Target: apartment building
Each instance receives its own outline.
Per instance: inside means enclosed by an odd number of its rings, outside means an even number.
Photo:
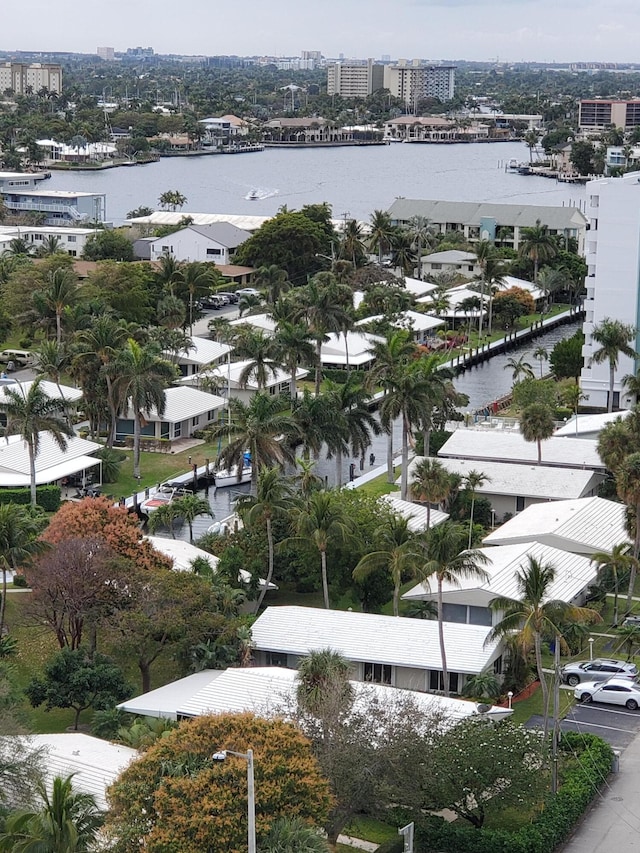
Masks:
[[[60,65],[36,63],[29,64],[25,63],[5,62],[0,64],[0,91],[3,92],[8,89],[12,90],[17,94],[36,93],[44,88],[59,95],[62,91],[62,69]]]
[[[47,190],[40,189],[40,185],[47,177],[47,173],[22,173],[0,172],[0,198],[10,213],[38,213],[43,215],[43,225],[52,226],[76,226],[83,222],[94,221],[104,222],[106,218],[106,193],[96,193]]]
[[[583,349],[584,362],[580,383],[583,393],[588,395],[589,407],[607,407],[610,382],[608,362],[597,364],[591,362],[594,351],[599,348],[592,340],[593,328],[607,317],[640,328],[640,285],[638,273],[640,266],[640,184],[637,171],[618,178],[604,178],[587,183],[587,214],[591,220],[586,242],[586,259],[588,267],[584,330],[585,342]],[[614,376],[613,408],[630,408],[635,400],[623,390],[623,376],[636,373],[638,362],[621,354]],[[640,332],[632,346],[640,352]]]
[[[579,118],[579,128],[584,131],[605,129],[611,125],[627,130],[640,125],[640,99],[625,100],[584,99],[580,101]]]
[[[415,105],[420,99],[429,97],[436,98],[442,101],[448,101],[453,98],[455,89],[455,65],[427,65],[418,60],[406,61],[401,59],[397,65],[384,66],[384,88],[388,89],[392,95],[403,100],[408,105]]]
[[[371,58],[363,62],[333,63],[327,67],[327,90],[329,95],[338,95],[344,98],[365,98],[384,86],[384,65],[374,63]]]
[[[115,61],[115,51],[113,47],[105,46],[101,46],[103,47],[98,47],[96,52],[98,57],[104,61],[111,62]]]

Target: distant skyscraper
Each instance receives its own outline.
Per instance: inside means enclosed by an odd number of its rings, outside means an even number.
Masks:
[[[113,47],[97,47],[97,53],[98,57],[104,61],[113,62],[115,57],[115,52]]]
[[[381,61],[384,62],[390,62],[391,58],[389,54],[383,54],[381,58]]]

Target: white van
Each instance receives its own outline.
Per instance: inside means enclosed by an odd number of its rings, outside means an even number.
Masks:
[[[7,363],[12,362],[17,367],[22,367],[31,365],[35,363],[35,354],[29,351],[14,349],[6,349],[0,353],[0,361]]]

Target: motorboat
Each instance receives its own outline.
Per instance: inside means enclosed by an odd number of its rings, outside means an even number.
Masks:
[[[515,158],[511,158],[508,162],[508,169],[511,170],[516,170],[518,169],[520,164],[518,160]]]
[[[248,193],[247,198],[249,200],[259,200],[260,196],[257,190],[253,189]]]
[[[169,504],[174,500],[191,493],[192,491],[179,484],[165,483],[159,486],[157,490],[153,493],[140,504],[140,512],[148,516],[161,507]]]
[[[251,482],[252,474],[252,470],[251,457],[249,453],[244,453],[242,467],[238,472],[238,466],[234,465],[229,468],[223,468],[219,469],[214,472],[214,484],[216,488],[222,488]]]

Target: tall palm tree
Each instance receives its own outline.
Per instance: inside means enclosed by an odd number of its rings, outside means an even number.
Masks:
[[[439,460],[426,457],[415,464],[413,471],[413,477],[410,486],[411,495],[414,500],[426,503],[427,515],[427,529],[430,528],[431,505],[435,503],[439,505],[448,495],[451,488],[451,479],[449,473]]]
[[[420,215],[416,215],[409,220],[408,227],[408,234],[415,246],[417,262],[417,270],[418,280],[422,281],[423,273],[421,260],[423,248],[428,245],[430,240],[434,235],[434,228],[428,218]]]
[[[23,567],[30,559],[34,555],[41,552],[46,546],[44,542],[38,538],[43,526],[35,520],[26,507],[11,503],[0,504],[0,566],[2,573],[2,594],[0,602],[0,638],[3,634],[6,608],[7,572]]]
[[[374,534],[374,545],[376,549],[363,556],[353,570],[353,578],[357,581],[362,581],[377,571],[384,570],[390,577],[394,586],[393,601],[393,616],[399,616],[399,598],[400,588],[404,577],[409,576],[416,577],[416,564],[410,551],[414,534],[410,530],[408,520],[399,516],[393,515],[384,521]]]
[[[176,368],[168,361],[160,357],[156,348],[151,346],[142,346],[132,338],[129,338],[126,345],[109,365],[114,383],[114,393],[122,408],[131,408],[134,423],[133,444],[133,473],[135,478],[140,478],[140,454],[142,419],[144,415],[149,415],[154,408],[159,416],[163,415],[165,408],[165,389],[176,375]]]
[[[271,264],[262,266],[258,268],[254,277],[254,285],[265,292],[267,303],[274,305],[284,293],[288,291],[291,287],[291,283],[288,278],[287,272],[275,264]]]
[[[268,468],[261,471],[258,478],[256,495],[243,495],[236,502],[236,509],[248,529],[263,521],[265,526],[268,546],[268,570],[266,580],[257,600],[254,613],[258,613],[273,577],[275,549],[273,531],[273,519],[277,517],[285,517],[292,508],[293,504],[290,485],[284,480],[278,468]]]
[[[473,469],[468,472],[464,478],[465,488],[471,493],[471,502],[468,543],[467,547],[471,550],[473,531],[473,527],[475,503],[478,489],[487,483],[491,481],[491,478],[482,472]]]
[[[38,255],[41,257],[49,257],[58,253],[65,252],[60,237],[50,235],[44,239],[38,250]]]
[[[325,607],[330,608],[327,568],[327,551],[330,545],[347,545],[355,541],[355,533],[352,521],[341,505],[336,502],[330,492],[323,490],[312,493],[306,503],[292,511],[292,521],[295,534],[289,541],[307,544],[311,542],[320,554],[323,595]]]
[[[434,578],[436,582],[438,613],[438,629],[442,666],[444,695],[449,696],[449,682],[444,633],[443,594],[443,584],[459,585],[461,579],[475,578],[483,582],[489,577],[482,567],[488,560],[487,556],[479,550],[465,550],[467,538],[466,528],[460,524],[448,520],[415,538],[412,551],[414,558],[420,563],[419,574],[427,584]]]
[[[629,453],[631,436],[629,430],[627,422],[618,417],[615,421],[607,424],[601,431],[598,438],[598,454],[605,465],[610,472],[615,472],[619,467]]]
[[[156,279],[160,285],[162,290],[167,290],[170,295],[175,295],[175,288],[180,278],[181,263],[177,261],[174,255],[168,254],[163,254],[161,258],[159,267],[155,274]]]
[[[291,417],[296,427],[294,435],[295,442],[301,442],[303,459],[308,460],[312,454],[317,461],[323,445],[334,429],[331,420],[333,410],[325,394],[314,395],[306,387],[293,404]]]
[[[350,219],[345,224],[342,233],[342,237],[340,245],[340,257],[351,262],[355,269],[363,264],[365,257],[365,237],[362,224],[355,219]]]
[[[391,244],[394,231],[389,213],[381,210],[374,210],[370,217],[369,234],[368,244],[370,249],[377,252],[378,256],[378,263],[380,267],[382,266],[383,256],[389,252],[391,248]]]
[[[305,325],[283,321],[278,324],[274,339],[274,344],[277,355],[276,360],[282,364],[290,376],[290,392],[292,400],[297,400],[297,371],[301,365],[310,366],[314,363],[316,355],[311,334]]]
[[[542,441],[552,437],[555,427],[553,416],[553,412],[549,406],[543,403],[532,403],[523,410],[520,417],[520,431],[526,442],[536,442],[538,454],[538,465],[542,464]]]
[[[350,451],[354,457],[363,456],[371,445],[371,436],[379,434],[380,426],[368,406],[371,396],[358,379],[351,375],[345,383],[328,382],[325,395],[328,405],[335,415],[331,420],[332,428],[326,438],[329,450],[336,458],[336,486],[342,486],[342,471],[343,455]]]
[[[554,269],[550,267],[543,267],[539,273],[537,281],[538,288],[543,291],[545,299],[544,306],[544,311],[548,310],[553,302],[554,296],[556,293],[565,289],[567,285],[567,276],[562,270]]]
[[[49,379],[56,384],[61,399],[65,399],[60,384],[60,380],[63,373],[70,367],[71,359],[68,351],[63,344],[57,342],[52,340],[45,340],[41,343],[37,358],[36,371],[40,375]]]
[[[33,507],[37,501],[36,482],[36,461],[41,445],[41,434],[49,433],[62,452],[66,450],[69,437],[73,436],[73,430],[64,420],[64,400],[49,397],[41,387],[42,377],[37,377],[25,392],[20,385],[18,391],[10,386],[4,388],[5,398],[0,404],[0,409],[7,417],[6,435],[20,435],[27,446],[29,458],[31,501]]]
[[[324,481],[319,475],[315,473],[315,461],[302,458],[296,458],[296,466],[298,471],[293,477],[298,493],[303,500],[307,500],[311,493],[322,489]]]
[[[627,393],[633,397],[636,405],[640,402],[640,369],[634,374],[628,374],[623,377],[622,383]]]
[[[540,346],[534,350],[533,354],[533,358],[539,362],[540,368],[540,379],[544,378],[543,377],[543,363],[548,360],[549,356],[547,351],[544,347]]]
[[[214,518],[214,514],[207,499],[200,497],[196,494],[186,494],[171,503],[176,503],[179,514],[185,521],[189,529],[189,541],[193,543],[193,523],[196,518],[205,515]]]
[[[417,352],[417,347],[406,330],[396,330],[389,335],[386,340],[374,342],[368,352],[373,355],[373,364],[369,372],[368,379],[371,391],[380,384],[385,392],[389,390],[391,379],[402,365],[407,365],[415,356]],[[387,479],[389,483],[394,483],[393,446],[393,421],[386,422],[381,419],[382,425],[388,436],[387,445]]]
[[[631,611],[632,601],[636,577],[637,563],[640,553],[640,452],[635,452],[626,457],[616,472],[616,480],[618,496],[629,508],[633,513],[633,554],[634,560],[630,566],[629,585],[626,606],[627,614]]]
[[[541,223],[541,220],[537,219],[534,226],[522,228],[519,249],[519,255],[533,263],[534,271],[534,282],[538,281],[538,272],[540,264],[552,260],[558,253],[557,243],[549,232],[548,226]]]
[[[631,572],[632,567],[635,567],[637,573],[637,560],[632,555],[628,553],[628,545],[625,541],[614,546],[610,552],[596,552],[591,557],[591,562],[596,563],[599,579],[604,575],[609,575],[613,579],[614,589],[613,624],[617,626],[618,620],[618,603],[619,583],[621,576],[625,576]]]
[[[74,305],[78,298],[78,280],[73,270],[66,268],[58,268],[49,273],[46,287],[38,294],[47,308],[54,313],[56,324],[56,342],[60,345],[62,338],[62,318],[65,308]]]
[[[491,255],[485,259],[483,274],[489,296],[488,307],[488,333],[491,337],[493,326],[493,301],[496,294],[504,284],[505,269],[504,262],[493,255]]]
[[[416,260],[416,256],[413,239],[409,233],[402,229],[398,229],[395,233],[392,242],[392,262],[395,267],[399,267],[405,275],[412,275]]]
[[[229,423],[218,423],[206,431],[212,440],[229,437],[228,443],[221,451],[216,462],[220,462],[229,468],[236,466],[238,471],[242,471],[244,455],[248,451],[251,457],[252,470],[251,489],[252,494],[257,495],[258,474],[264,468],[284,465],[285,461],[293,464],[294,454],[286,440],[299,436],[299,430],[292,417],[282,413],[280,400],[262,392],[257,392],[246,405],[236,397],[229,400]]]
[[[0,837],[0,850],[15,853],[78,853],[88,853],[93,849],[104,821],[104,817],[91,794],[74,790],[72,784],[72,776],[54,778],[50,795],[44,782],[37,783],[37,792],[42,802],[40,810],[15,812],[6,819],[4,832]]]
[[[489,261],[495,253],[495,246],[490,240],[479,240],[474,247],[477,261],[480,268],[479,283],[480,281],[480,299],[481,307],[484,307],[485,302],[484,298],[485,290],[487,283],[486,273],[487,265]],[[483,313],[481,310],[478,323],[478,338],[482,338]]]
[[[542,656],[542,639],[561,637],[563,625],[570,620],[587,623],[593,623],[601,620],[598,614],[589,608],[578,607],[558,599],[549,599],[550,590],[555,580],[556,570],[552,564],[541,562],[533,556],[528,556],[527,562],[516,574],[518,598],[498,597],[490,602],[491,609],[502,614],[500,621],[493,627],[487,638],[487,642],[505,638],[515,634],[524,657],[533,649],[535,654],[536,668],[542,691],[544,715],[544,737],[548,731],[549,692],[543,669]]]
[[[503,369],[512,371],[512,380],[514,384],[518,383],[522,379],[534,378],[534,372],[531,364],[525,360],[525,355],[523,354],[519,356],[512,356],[507,359]]]
[[[169,294],[158,302],[156,310],[156,318],[159,325],[164,329],[169,330],[180,329],[185,325],[186,315],[186,309],[183,300],[175,296]]]
[[[239,336],[235,348],[235,355],[248,361],[241,372],[238,380],[240,387],[245,388],[253,379],[257,383],[258,390],[263,391],[270,378],[275,378],[281,368],[278,349],[273,338],[266,336],[262,330],[248,329]]]
[[[192,332],[194,317],[194,308],[196,299],[209,295],[211,291],[211,285],[217,281],[215,271],[206,263],[192,262],[181,266],[176,277],[178,290],[185,292],[188,297],[188,318],[190,333]]]
[[[613,402],[615,378],[615,374],[621,354],[635,360],[639,356],[631,345],[637,332],[633,326],[611,318],[605,318],[592,329],[592,340],[600,347],[592,353],[591,363],[600,364],[608,362],[609,370],[608,412],[613,412]]]

